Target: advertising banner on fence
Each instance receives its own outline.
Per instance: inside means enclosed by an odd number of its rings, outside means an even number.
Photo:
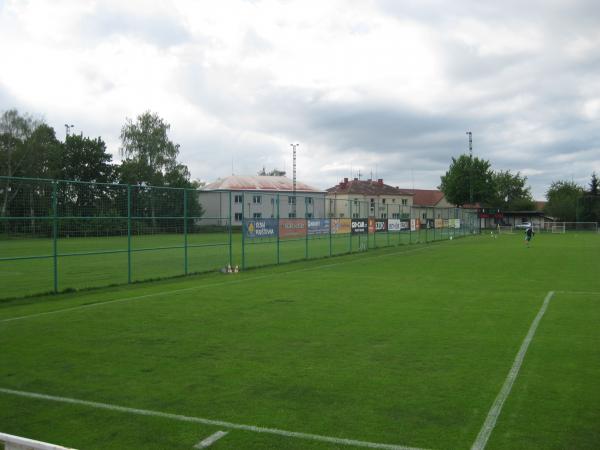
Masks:
[[[330,223],[330,219],[308,219],[308,235],[321,235],[329,233]]]
[[[347,234],[351,232],[351,219],[347,218],[342,218],[338,219],[331,219],[331,230],[332,234]]]
[[[387,232],[388,230],[388,219],[376,219],[375,222],[375,232]]]
[[[440,219],[435,219],[435,223],[434,226],[436,229],[440,229],[443,228],[443,219],[439,218]]]
[[[353,234],[364,234],[368,233],[368,219],[364,218],[366,219],[351,219],[351,229]]]
[[[455,219],[454,226],[457,230],[458,229],[461,227],[461,220],[459,219]]]
[[[388,231],[392,232],[396,232],[401,231],[402,227],[402,223],[400,219],[388,219]]]
[[[455,219],[451,218],[452,219],[448,219],[448,227],[450,228],[454,228],[455,224]]]
[[[416,231],[416,219],[410,219],[411,232],[412,231]]]
[[[252,219],[244,221],[244,229],[245,237],[250,238],[262,238],[277,237],[277,219]]]
[[[281,239],[292,238],[300,238],[305,237],[307,232],[306,227],[307,220],[303,219],[279,219],[279,235]]]
[[[369,217],[368,220],[368,232],[371,233],[375,233],[376,229],[375,228],[375,218],[373,217]]]

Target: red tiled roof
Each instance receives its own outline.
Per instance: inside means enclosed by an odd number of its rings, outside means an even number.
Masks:
[[[373,180],[359,180],[355,178],[354,180],[349,180],[346,178],[337,185],[325,190],[329,194],[345,194],[368,195],[376,196],[383,195],[402,195],[409,196],[413,195],[411,191],[398,188],[383,183],[383,179]]]
[[[433,190],[415,189],[411,190],[414,194],[413,201],[413,205],[422,206],[436,206],[444,197],[444,193],[438,190]]]
[[[204,190],[220,190],[243,191],[274,191],[293,192],[293,181],[285,176],[230,176],[219,180],[205,186]],[[319,189],[301,182],[296,181],[296,192],[324,192]]]

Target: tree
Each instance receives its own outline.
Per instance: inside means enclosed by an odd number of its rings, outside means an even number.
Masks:
[[[168,219],[158,220],[161,216],[165,217],[183,215],[183,191],[160,189],[162,187],[193,188],[188,167],[176,161],[179,153],[179,145],[172,142],[167,135],[171,126],[155,113],[147,111],[136,118],[135,123],[128,118],[121,131],[121,156],[126,157],[119,168],[119,175],[122,182],[136,185],[132,202],[132,207],[136,216],[146,216],[152,218],[152,228],[171,226]],[[188,216],[191,212],[198,217],[202,214],[201,208],[191,201],[188,205]]]
[[[477,158],[473,158],[464,154],[457,159],[453,157],[449,170],[441,178],[441,182],[439,189],[443,191],[448,201],[457,205],[462,205],[473,202],[479,202],[485,204],[493,202],[495,198],[493,174],[489,161]]]
[[[110,183],[115,181],[115,167],[112,163],[112,156],[107,150],[105,142],[99,137],[94,139],[80,135],[67,135],[61,154],[58,159],[58,164],[56,178],[79,181],[91,182]]]
[[[599,181],[594,171],[589,184],[589,191],[585,192],[578,200],[577,215],[577,221],[588,222],[600,222],[600,196]]]
[[[577,204],[583,193],[583,189],[578,185],[571,181],[554,181],[546,193],[546,197],[548,201],[545,208],[546,213],[560,221],[572,222],[577,220]]]
[[[526,186],[527,177],[523,176],[518,172],[514,175],[508,170],[506,171],[493,172],[493,178],[495,197],[493,206],[507,210],[530,210],[535,208],[535,204],[531,195],[530,187]]]
[[[0,118],[0,175],[8,177],[12,177],[22,175],[21,171],[28,154],[25,147],[25,142],[38,124],[30,116],[21,116],[15,108],[4,112]],[[17,197],[21,189],[20,184],[14,184],[7,178],[1,181],[0,194],[0,216],[6,216],[10,202]]]
[[[163,186],[165,174],[174,169],[178,164],[176,159],[179,153],[179,145],[172,142],[168,137],[170,125],[154,113],[147,111],[137,117],[136,123],[129,118],[122,128],[120,137],[122,144],[120,150],[121,156],[125,157],[122,175],[128,177],[125,181],[131,184],[141,184]]]
[[[264,166],[263,166],[262,170],[257,173],[260,176],[285,176],[287,171],[283,171],[275,168],[271,171],[267,172]]]
[[[591,178],[589,186],[590,187],[589,192],[590,195],[596,196],[600,195],[600,187],[599,185],[600,183],[597,177],[595,172],[593,172]]]

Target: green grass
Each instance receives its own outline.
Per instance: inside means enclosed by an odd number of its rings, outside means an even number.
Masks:
[[[317,236],[306,239],[281,240],[279,244],[279,259],[277,241],[273,239],[246,240],[243,250],[241,233],[233,233],[231,237],[231,264],[249,268],[307,259],[319,258],[360,251],[361,244],[374,248],[448,239],[450,230],[424,230],[419,233],[380,233],[367,236],[333,235],[330,242],[330,236]],[[128,236],[104,237],[79,237],[61,238],[57,240],[56,278],[58,292],[70,289],[82,289],[128,283]],[[51,238],[0,240],[0,282],[9,281],[0,292],[0,299],[52,292],[54,288],[54,247]],[[179,276],[186,274],[185,238],[181,233],[131,236],[131,282]],[[228,233],[189,233],[187,241],[187,274],[220,270],[230,262],[230,238]]]
[[[213,274],[82,292],[0,302],[0,389],[10,389],[208,419],[364,441],[436,449],[467,449],[472,445],[549,290],[556,292],[539,326],[487,447],[491,449],[597,448],[600,437],[600,384],[600,269],[600,236],[594,234],[536,235],[530,249],[524,246],[521,235],[485,236],[420,245],[393,247],[356,254],[270,267],[229,276]],[[0,392],[0,431],[83,449],[191,449],[195,444],[220,429],[230,433],[211,447],[217,449],[316,449],[347,448],[335,444],[145,416],[61,402],[28,398]]]

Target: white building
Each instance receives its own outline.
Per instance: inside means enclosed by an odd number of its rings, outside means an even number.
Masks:
[[[343,218],[364,218],[368,217],[396,219],[408,217],[413,201],[413,192],[384,184],[383,179],[373,180],[345,179],[327,190],[327,209],[328,217]]]
[[[267,218],[325,218],[325,192],[302,182],[297,182],[294,195],[293,181],[285,176],[230,176],[206,185],[198,198],[204,210],[202,221],[205,224],[227,225],[231,207],[232,225],[242,225],[242,218],[262,219]]]

